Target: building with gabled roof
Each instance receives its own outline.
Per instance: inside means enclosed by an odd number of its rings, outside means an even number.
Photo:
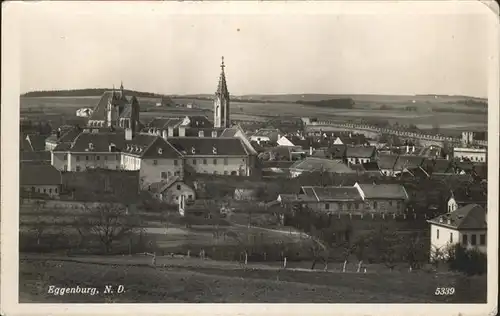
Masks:
[[[326,173],[356,173],[346,165],[340,160],[336,160],[326,159],[311,157],[307,157],[306,159],[300,160],[293,164],[290,168],[290,173],[291,177],[296,177],[305,172],[318,172],[322,171]]]
[[[149,185],[148,190],[158,199],[169,204],[174,205],[178,205],[180,199],[183,195],[185,199],[188,202],[194,201],[196,198],[196,193],[193,187],[192,183],[188,183],[184,178],[184,180],[179,177],[175,176],[164,181],[153,183]]]
[[[468,249],[476,249],[484,253],[487,251],[487,214],[485,208],[476,204],[468,204],[445,214],[440,215],[428,221],[431,233],[430,256],[431,261],[442,259],[446,258],[448,248],[454,245],[459,244]],[[442,253],[442,257],[437,255]]]
[[[20,163],[20,185],[21,195],[27,195],[32,197],[41,195],[54,198],[58,197],[61,193],[62,179],[61,172],[52,166],[47,164]]]
[[[370,162],[376,159],[376,148],[372,146],[347,146],[345,155],[348,163],[350,164],[354,164],[365,163]]]
[[[64,144],[58,145],[52,152],[51,162],[53,166],[62,171],[82,171],[96,168],[122,170],[140,170],[141,185],[145,186],[150,183],[157,182],[172,176],[183,176],[182,154],[175,149],[172,145],[159,136],[146,134],[135,134],[129,128],[125,133],[121,132],[95,133],[81,132],[70,145]]]
[[[409,199],[409,196],[404,186],[397,184],[362,184],[356,183],[354,186],[359,192],[362,198],[370,209],[378,212],[400,214],[404,212],[407,203]]]

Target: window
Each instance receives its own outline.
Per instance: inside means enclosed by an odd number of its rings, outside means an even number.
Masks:
[[[52,193],[52,189],[50,187],[49,189],[49,193]]]
[[[437,229],[436,232],[436,239],[439,239],[439,229]]]
[[[178,160],[174,159],[174,165],[177,166],[178,164]]]
[[[96,160],[100,160],[100,156],[97,155],[96,158]]]
[[[216,165],[217,165],[217,159],[213,159],[213,164]]]
[[[450,232],[450,243],[453,243],[453,233]]]
[[[43,192],[44,193],[46,193],[46,189],[44,187]]]
[[[76,161],[80,161],[80,156],[76,156]]]
[[[373,202],[373,206],[376,210],[378,208],[378,204],[377,201],[375,201]]]
[[[207,159],[203,159],[203,164],[206,165],[207,165]]]
[[[389,201],[389,204],[392,208],[393,204],[393,201]]]
[[[55,193],[58,193],[58,189],[56,187],[54,190]]]
[[[193,199],[193,195],[191,193],[189,196],[188,194],[188,199],[191,200]]]
[[[176,176],[180,176],[180,171],[175,171],[174,174]]]
[[[475,234],[472,234],[471,237],[471,245],[475,246],[477,243],[477,239],[475,238],[477,238]]]
[[[192,163],[194,164],[192,165],[196,165],[197,161],[196,159],[193,159]]]
[[[89,156],[85,156],[86,160],[88,161],[89,160]]]
[[[157,160],[153,160],[153,164],[156,165],[158,164],[158,161]]]
[[[181,185],[179,184],[177,184],[177,190],[181,190]]]
[[[328,210],[329,210],[329,206],[331,206],[327,203],[325,203],[325,209]]]
[[[224,165],[228,165],[228,158],[224,158]]]
[[[80,166],[76,166],[76,170],[77,172],[81,171],[81,167]]]
[[[485,234],[481,234],[480,237],[480,245],[485,245],[486,243],[486,236]]]
[[[468,235],[464,234],[463,236],[462,234],[462,243],[464,246],[468,244]]]
[[[163,179],[167,178],[167,173],[165,172],[161,172],[161,178]]]

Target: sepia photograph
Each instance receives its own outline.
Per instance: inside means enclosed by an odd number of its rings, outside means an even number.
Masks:
[[[498,290],[498,13],[485,3],[461,1],[398,4],[387,0],[368,4],[340,2],[305,3],[144,3],[132,2],[75,3],[45,2],[5,6],[12,46],[2,62],[2,81],[10,79],[8,96],[2,95],[2,301],[6,315],[15,314],[14,307],[52,306],[62,313],[67,304],[188,304],[192,303],[385,304],[445,304],[444,311],[457,304],[476,304],[477,313],[484,315],[496,310]],[[246,305],[238,305],[233,312],[245,312]],[[18,64],[7,62],[14,54]],[[374,306],[363,313],[376,314]],[[280,306],[282,312],[295,307]]]

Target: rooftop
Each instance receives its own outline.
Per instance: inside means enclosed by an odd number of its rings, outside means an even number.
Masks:
[[[240,138],[224,138],[202,137],[170,137],[168,140],[177,150],[186,155],[215,156],[247,156],[248,153]]]
[[[429,221],[431,223],[436,225],[449,227],[458,230],[487,230],[486,213],[484,208],[479,205],[475,204],[470,204],[453,211],[453,212],[441,215]]]
[[[372,146],[347,146],[346,151],[346,156],[348,157],[361,158],[369,158],[373,157],[376,151],[376,148]]]
[[[301,188],[301,193],[310,196],[315,196],[318,202],[327,201],[361,201],[362,199],[357,189],[353,187],[337,187],[331,186],[327,187],[315,186],[310,186]]]
[[[290,169],[302,170],[310,172],[317,171],[321,171],[333,173],[353,173],[355,172],[342,162],[343,161],[337,160],[326,159],[311,157],[307,157],[306,159],[298,161],[291,166]]]
[[[405,200],[408,199],[408,195],[405,189],[402,185],[396,184],[358,184],[366,199],[401,199]]]

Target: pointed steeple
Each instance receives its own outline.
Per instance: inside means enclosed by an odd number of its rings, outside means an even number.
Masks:
[[[122,96],[124,96],[124,90],[123,81],[121,81],[120,90]]]
[[[224,61],[224,57],[222,55],[221,69],[221,73],[219,79],[218,86],[217,90],[216,95],[225,96],[223,97],[229,98],[229,94],[226,81],[224,69],[225,67]]]

